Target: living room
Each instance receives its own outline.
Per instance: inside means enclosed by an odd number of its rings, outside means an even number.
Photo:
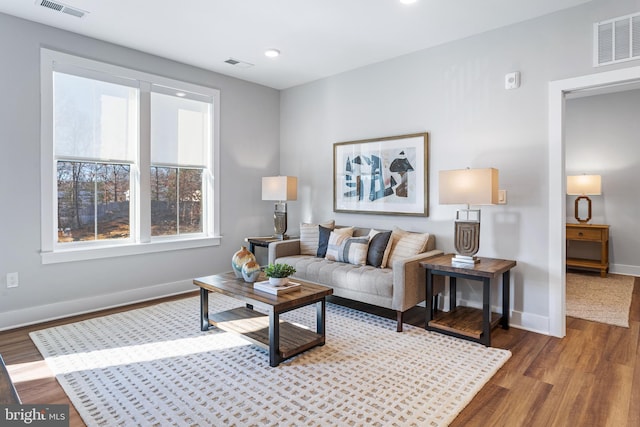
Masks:
[[[558,311],[553,312],[556,290],[550,283],[560,282],[556,264],[562,266],[563,240],[554,229],[571,216],[561,189],[550,190],[564,172],[563,149],[556,151],[550,141],[549,82],[638,67],[634,60],[601,67],[593,67],[593,23],[639,12],[637,0],[595,0],[578,2],[573,7],[415,52],[281,90],[135,50],[135,46],[125,47],[0,13],[0,46],[5,58],[1,72],[4,97],[0,119],[3,149],[1,175],[3,199],[12,207],[3,211],[5,227],[0,264],[0,330],[193,290],[192,278],[229,270],[229,260],[246,236],[267,234],[272,228],[272,204],[261,200],[260,179],[265,176],[286,175],[299,177],[298,200],[289,204],[289,234],[296,235],[297,224],[335,219],[337,224],[358,224],[385,229],[394,227],[435,234],[438,249],[453,253],[453,221],[455,207],[438,204],[437,173],[441,170],[490,167],[499,168],[501,189],[507,190],[507,204],[483,208],[480,256],[514,259],[519,263],[512,273],[512,328],[561,337],[565,328],[552,328]],[[41,237],[41,47],[219,89],[220,93],[219,214],[215,245],[185,249],[67,262],[43,263]],[[333,213],[333,143],[415,133],[429,132],[429,217],[416,217]],[[504,90],[504,75],[519,70],[522,79],[519,89]],[[463,301],[473,306],[481,303],[473,288],[461,287]],[[5,276],[12,272],[19,272],[19,287],[7,288]],[[640,254],[625,259],[623,264],[640,267]]]

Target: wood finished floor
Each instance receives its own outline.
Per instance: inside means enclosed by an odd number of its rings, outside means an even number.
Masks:
[[[600,426],[630,427],[640,426],[640,294],[640,278],[636,278],[630,314],[630,328],[623,328],[567,317],[567,337],[560,339],[512,328],[507,331],[496,329],[492,335],[492,345],[512,351],[512,357],[477,395],[453,422],[452,426]],[[129,306],[18,329],[0,332],[0,350],[23,403],[70,404],[70,427],[85,425],[54,378],[28,335],[29,331],[141,307],[147,303]],[[387,310],[376,309],[359,303],[339,302],[394,319],[396,314]],[[424,326],[423,310],[416,309],[407,314],[406,323]]]

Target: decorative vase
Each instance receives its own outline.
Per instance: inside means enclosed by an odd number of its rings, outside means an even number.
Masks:
[[[255,282],[258,278],[261,272],[260,265],[255,261],[248,261],[243,265],[241,269],[242,275],[245,281],[251,283]]]
[[[281,286],[287,284],[289,281],[289,277],[280,278],[270,277],[269,279],[269,283],[274,286]]]
[[[237,278],[243,278],[242,273],[242,266],[246,263],[250,261],[256,261],[255,257],[246,247],[242,246],[233,256],[231,262],[233,270]]]

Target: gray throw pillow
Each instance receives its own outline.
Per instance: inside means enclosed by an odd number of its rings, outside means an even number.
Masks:
[[[367,257],[367,264],[378,268],[381,267],[382,262],[385,250],[389,241],[391,234],[391,230],[386,232],[380,232],[376,233],[372,238],[371,236]]]

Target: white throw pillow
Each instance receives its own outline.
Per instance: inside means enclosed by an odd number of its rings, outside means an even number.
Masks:
[[[330,234],[325,259],[333,261],[339,261],[340,253],[341,246],[344,241],[352,236],[354,231],[353,227],[349,227],[345,228],[334,229]]]
[[[304,255],[311,255],[316,256],[318,248],[319,236],[319,226],[318,224],[300,223],[300,253]],[[321,225],[326,228],[333,229],[335,226],[335,221],[331,220],[320,224]]]
[[[369,240],[368,236],[363,236],[359,237],[352,237],[344,239],[340,245],[338,257],[338,261],[358,265],[366,265],[368,249],[370,240]]]
[[[395,260],[407,258],[423,252],[427,246],[429,237],[429,233],[416,233],[403,230],[397,227],[394,227],[385,252],[381,268],[392,267]]]

